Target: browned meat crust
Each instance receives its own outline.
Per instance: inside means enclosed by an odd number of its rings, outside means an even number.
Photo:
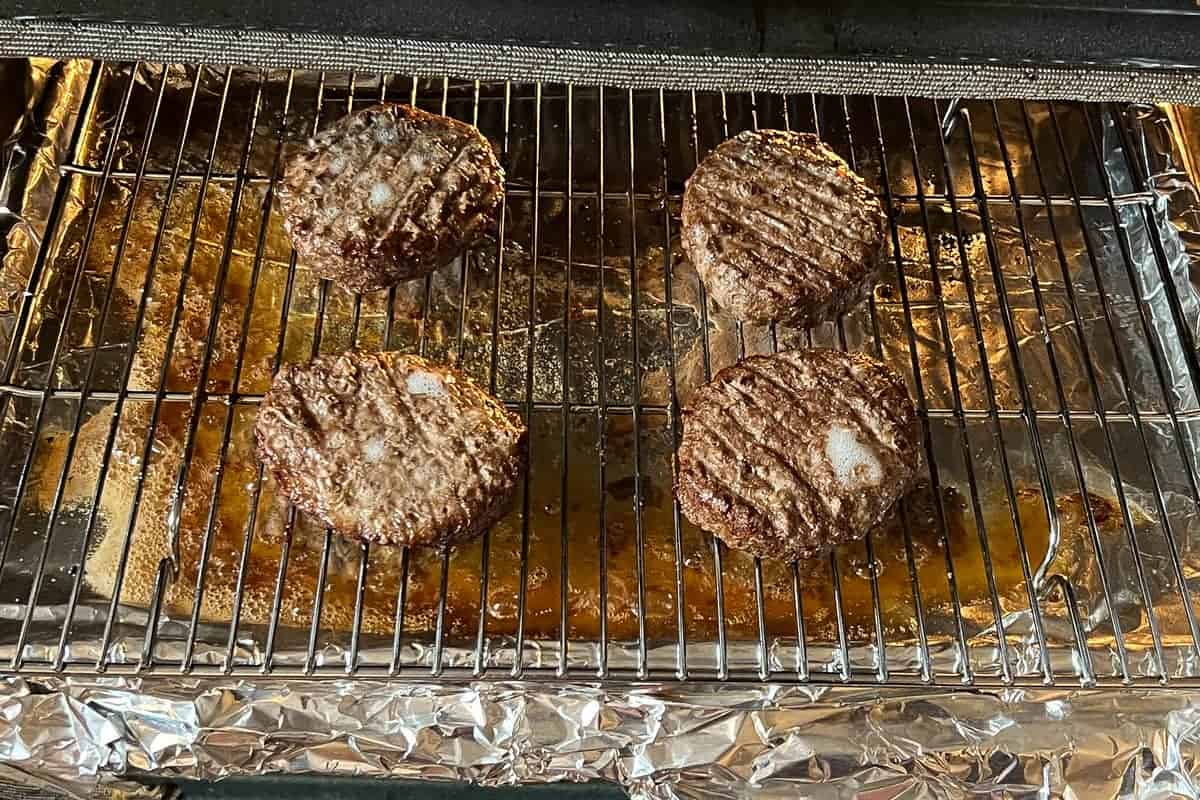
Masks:
[[[301,262],[321,275],[356,291],[370,291],[422,276],[449,262],[487,227],[503,195],[503,173],[489,143],[473,126],[402,104],[376,105],[343,118],[289,154],[278,195],[285,227]]]
[[[255,431],[259,458],[274,477],[280,490],[300,509],[314,515],[345,536],[373,542],[404,545],[447,544],[475,537],[503,514],[523,467],[526,431],[520,420],[458,370],[407,354],[350,352],[335,356],[320,356],[305,364],[286,364],[278,373],[259,410]]]
[[[684,432],[679,452],[678,499],[686,518],[737,548],[765,557],[791,560],[813,556],[836,544],[864,536],[912,484],[920,463],[915,412],[902,380],[882,364],[862,355],[812,348],[751,357],[721,371],[701,389],[683,415]]]
[[[883,250],[886,221],[879,204],[862,179],[840,157],[814,135],[773,130],[747,131],[719,145],[705,158],[687,182],[682,209],[682,245],[714,300],[742,320],[763,322],[774,321],[798,327],[810,327],[836,317],[866,298],[874,287]]]

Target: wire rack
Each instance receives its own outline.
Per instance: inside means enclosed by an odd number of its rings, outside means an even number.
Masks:
[[[12,671],[395,676],[820,681],[999,685],[1190,681],[1200,643],[1193,597],[1197,395],[1194,306],[1180,245],[1140,152],[1140,109],[1011,101],[951,103],[901,98],[680,92],[460,81],[448,78],[94,63],[39,244],[8,336],[0,401],[3,471],[0,519],[0,645]],[[276,364],[353,346],[409,350],[459,364],[525,417],[531,431],[531,464],[510,515],[477,543],[437,553],[351,545],[278,502],[252,455],[252,418]],[[749,559],[688,526],[673,501],[672,473],[680,410],[696,386],[742,354],[812,344],[868,351],[904,373],[922,418],[927,479],[883,529],[816,562],[789,566]],[[285,143],[378,100],[405,101],[476,124],[494,143],[508,172],[507,198],[492,236],[430,279],[359,297],[313,277],[288,248],[271,198]],[[758,126],[817,131],[877,188],[890,219],[889,263],[873,299],[836,323],[805,332],[736,324],[710,302],[677,246],[682,182],[708,150],[737,131]]]

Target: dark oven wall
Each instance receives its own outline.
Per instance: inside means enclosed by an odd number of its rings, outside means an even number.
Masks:
[[[264,0],[252,4],[227,0],[145,0],[134,5],[124,0],[2,0],[0,17],[37,17],[92,22],[156,23],[221,28],[244,28],[548,46],[718,54],[912,58],[917,59],[1152,66],[1200,66],[1200,6],[1193,0],[1122,2],[1115,0],[1034,0],[1030,2],[927,0],[920,2],[857,2],[823,3],[780,0],[737,2],[710,0],[611,0],[587,3],[576,0],[368,0],[356,4],[323,0]]]

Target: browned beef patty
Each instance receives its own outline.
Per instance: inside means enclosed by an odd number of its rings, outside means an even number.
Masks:
[[[345,536],[372,542],[402,545],[447,544],[474,537],[503,515],[524,463],[526,430],[519,419],[459,371],[409,354],[350,352],[281,367],[259,410],[256,426],[257,451],[261,461],[293,503]]]
[[[843,313],[867,297],[874,287],[884,246],[885,220],[878,202],[863,180],[835,153],[814,135],[774,130],[744,131],[711,151],[687,182],[682,207],[682,245],[715,302],[742,320],[810,327]]]
[[[836,544],[864,536],[911,485],[920,463],[915,412],[903,381],[886,366],[863,355],[824,349],[805,349],[751,357],[718,373],[695,397],[683,414],[683,435],[678,454],[677,496],[686,518],[723,539],[728,545],[765,557],[790,560],[814,556]]]
[[[344,117],[289,154],[278,194],[284,223],[301,263],[354,291],[371,291],[425,275],[450,261],[485,230],[503,196],[503,174],[491,146],[474,126],[401,104],[376,105]]]

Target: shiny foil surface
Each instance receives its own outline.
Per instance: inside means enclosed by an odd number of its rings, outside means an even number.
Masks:
[[[1143,106],[604,89],[403,76],[84,62],[3,61],[5,86],[25,107],[7,111],[0,308],[0,460],[0,654],[11,677],[0,692],[0,762],[78,793],[141,773],[203,779],[280,770],[481,781],[613,780],[640,797],[817,796],[936,797],[996,791],[1018,796],[1191,796],[1193,773],[1198,572],[1196,335],[1200,205],[1190,168],[1200,152],[1192,110]],[[482,540],[449,551],[360,548],[289,512],[253,459],[253,414],[277,363],[349,348],[401,349],[456,363],[529,420],[532,468],[509,515]],[[877,354],[903,374],[923,413],[928,478],[869,539],[793,567],[726,550],[676,516],[671,481],[678,411],[708,376],[740,355],[811,343]],[[434,277],[356,299],[294,262],[270,195],[285,143],[383,97],[474,122],[504,157],[509,201],[492,234]],[[729,135],[753,125],[816,130],[879,190],[890,217],[888,262],[870,303],[812,333],[740,325],[706,299],[678,244],[679,195],[698,158]]]
[[[93,792],[99,778],[117,774],[213,779],[275,772],[470,781],[495,786],[532,782],[607,780],[619,784],[635,798],[823,797],[948,798],[965,796],[1183,798],[1200,792],[1196,760],[1200,727],[1200,695],[1190,691],[1015,688],[997,691],[880,687],[706,685],[609,688],[518,683],[450,685],[347,681],[280,681],[264,678],[243,682],[51,679],[34,688],[18,678],[8,681],[0,698],[0,743],[7,765],[80,794]]]

